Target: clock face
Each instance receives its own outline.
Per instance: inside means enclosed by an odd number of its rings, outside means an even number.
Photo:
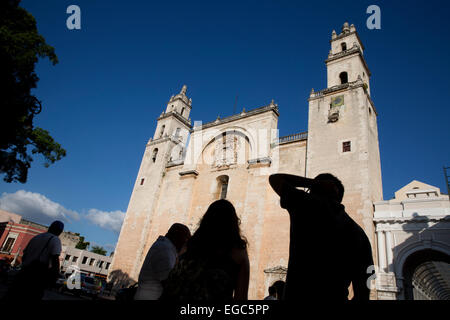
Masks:
[[[344,103],[344,96],[342,95],[340,96],[339,96],[332,98],[331,103],[333,107],[337,107],[343,105]]]

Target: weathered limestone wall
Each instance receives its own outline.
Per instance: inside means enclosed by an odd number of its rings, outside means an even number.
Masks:
[[[363,87],[346,89],[314,99],[310,99],[307,166],[307,177],[315,177],[318,173],[329,172],[337,176],[345,186],[345,193],[343,202],[349,215],[364,229],[374,246],[373,214],[372,201],[381,199],[381,175],[379,165],[379,157],[377,137],[375,123],[372,129],[372,133],[369,132],[367,117],[368,117],[367,100]],[[344,103],[339,110],[339,120],[333,123],[328,123],[328,115],[331,97],[344,96]],[[351,142],[351,152],[343,152],[343,144],[346,140]],[[375,117],[374,111],[371,116]]]
[[[295,141],[271,147],[270,130],[276,129],[277,117],[271,111],[226,124],[205,129],[204,135],[208,136],[208,129],[215,132],[210,136],[219,138],[203,142],[201,155],[194,164],[177,165],[164,169],[153,211],[149,212],[147,232],[145,239],[141,240],[136,232],[133,234],[131,226],[143,224],[142,220],[127,214],[126,229],[120,234],[127,239],[128,256],[118,245],[120,259],[115,260],[115,265],[127,270],[133,270],[131,263],[134,256],[138,257],[136,272],[129,271],[130,276],[136,280],[147,251],[159,235],[164,235],[173,222],[186,223],[194,233],[201,218],[211,203],[220,197],[218,177],[224,175],[229,176],[227,199],[233,203],[241,220],[241,229],[249,244],[248,251],[251,265],[249,297],[253,299],[261,299],[266,295],[268,287],[272,284],[267,282],[270,277],[263,271],[275,267],[287,267],[289,243],[289,217],[287,211],[280,208],[279,198],[269,185],[268,178],[271,173],[281,172],[304,175],[305,171],[306,149],[306,141]],[[236,151],[237,161],[229,166],[217,167],[215,161],[215,154],[223,132],[227,132],[228,137],[236,137],[237,145]],[[267,147],[256,146],[258,137],[250,137],[252,129],[268,131]],[[256,155],[263,158],[268,156],[273,163],[257,163],[249,165],[248,161]],[[145,246],[141,252],[137,252],[132,243],[134,241],[145,241]],[[186,167],[195,168],[196,174],[180,175]],[[153,190],[150,186],[145,192]]]
[[[262,299],[275,279],[283,279],[288,260],[289,238],[289,214],[280,207],[279,199],[268,183],[269,174],[280,172],[313,177],[320,173],[328,172],[337,176],[343,183],[346,189],[343,202],[349,215],[365,230],[371,242],[375,257],[376,248],[373,220],[373,202],[382,200],[381,174],[376,113],[369,96],[369,81],[370,73],[354,42],[363,50],[354,27],[344,23],[343,32],[339,37],[333,31],[331,52],[327,61],[328,90],[312,93],[309,100],[308,139],[273,144],[278,126],[278,108],[273,102],[267,106],[202,125],[194,124],[186,147],[190,122],[188,118],[192,101],[186,97],[186,87],[169,101],[166,112],[160,116],[154,136],[157,140],[149,142],[144,155],[118,242],[112,270],[120,270],[136,280],[147,251],[159,235],[164,235],[173,222],[186,223],[194,233],[199,221],[211,203],[220,198],[220,176],[227,175],[229,180],[226,198],[233,203],[240,218],[242,232],[249,242],[248,250],[251,264],[249,299]],[[328,121],[332,98],[342,96],[344,100],[342,104],[335,104],[333,108],[339,111],[338,121]],[[339,75],[343,71],[348,73],[348,84],[341,85]],[[343,144],[346,140],[351,142],[351,151],[343,153]],[[236,153],[223,157],[217,155],[225,149],[229,149]],[[164,123],[167,135],[160,138],[160,130]],[[179,126],[181,130],[180,139],[172,136]],[[342,52],[340,45],[345,40],[348,52]],[[155,148],[159,149],[155,163],[152,158]],[[228,146],[224,148],[220,144],[222,140]]]

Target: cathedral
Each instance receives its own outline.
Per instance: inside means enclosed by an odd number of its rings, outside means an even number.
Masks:
[[[141,266],[150,247],[159,235],[164,235],[174,222],[184,223],[194,232],[200,219],[210,204],[217,199],[225,198],[233,203],[241,221],[241,229],[249,244],[248,251],[250,263],[249,299],[262,299],[275,281],[285,279],[289,254],[289,214],[280,207],[279,198],[268,183],[269,175],[275,173],[288,173],[312,178],[320,173],[329,172],[338,177],[345,186],[344,204],[349,215],[363,228],[371,242],[375,261],[377,246],[374,227],[374,203],[382,200],[382,183],[377,124],[377,110],[371,98],[370,78],[371,73],[364,57],[364,47],[354,26],[345,22],[340,33],[332,32],[330,41],[331,47],[325,62],[327,71],[327,87],[318,91],[311,90],[308,100],[308,131],[282,137],[278,136],[278,119],[282,110],[275,102],[207,123],[191,122],[190,117],[193,106],[185,86],[167,102],[167,106],[158,119],[153,137],[147,143],[123,224],[114,256],[111,270],[127,276],[132,281],[137,281]],[[304,216],[305,228],[315,228],[320,237],[320,222],[317,217]]]

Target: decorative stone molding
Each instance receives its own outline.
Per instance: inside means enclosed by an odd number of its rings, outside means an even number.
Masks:
[[[358,46],[354,46],[351,48],[340,52],[335,54],[329,55],[325,62],[327,64],[338,59],[355,54],[359,54],[360,57],[366,70],[369,77],[371,76],[371,73],[365,60],[361,48]]]
[[[280,274],[284,275],[287,274],[287,268],[282,266],[276,266],[278,267],[269,268],[264,270],[264,273],[276,274]]]
[[[198,176],[199,173],[195,170],[189,170],[180,172],[179,171],[179,175],[183,177],[184,176],[194,176],[194,177]]]
[[[337,122],[339,118],[339,108],[337,107],[333,107],[329,110],[328,117],[328,122],[331,123]]]
[[[352,28],[354,30],[352,30],[348,33],[342,33],[336,36],[337,37],[332,37],[331,41],[330,39],[330,43],[331,43],[338,40],[342,39],[350,35],[355,34],[359,42],[362,46],[363,51],[366,48],[363,45],[362,41],[361,41],[357,32],[356,29]]]
[[[258,108],[257,108],[244,112],[220,119],[220,117],[219,117],[215,120],[195,127],[196,130],[201,129],[205,129],[219,125],[242,119],[243,119],[247,117],[266,112],[270,111],[274,112],[278,117],[279,115],[278,106],[275,104],[270,103],[272,104],[265,106]],[[191,134],[193,131],[193,129],[191,129]]]
[[[406,217],[383,217],[375,218],[373,219],[375,224],[383,224],[383,223],[392,225],[393,224],[399,223],[403,224],[406,223],[410,224],[428,222],[450,222],[450,216],[446,215],[448,216],[428,216]]]
[[[216,142],[215,149],[215,157],[213,167],[221,168],[225,166],[229,167],[231,165],[236,164],[238,156],[238,150],[240,146],[240,141],[236,135],[225,135],[220,140]]]
[[[185,85],[184,84],[179,94],[175,95],[176,96],[172,95],[169,101],[169,103],[174,101],[178,99],[183,101],[187,106],[191,107],[192,103],[192,99],[190,99],[186,96],[187,86]]]
[[[168,168],[176,166],[182,165],[184,164],[184,160],[183,159],[179,159],[181,160],[170,161],[167,163],[166,168]]]
[[[267,166],[267,167],[271,165],[272,161],[270,157],[261,157],[263,158],[259,158],[248,160],[248,168],[260,167]]]
[[[182,138],[181,136],[169,135],[171,136],[165,135],[163,137],[155,139],[156,140],[150,140],[147,144],[147,146],[150,146],[170,141],[176,144],[182,143]]]
[[[328,95],[338,93],[336,92],[342,91],[348,89],[355,89],[361,87],[362,87],[370,103],[372,108],[376,115],[378,115],[376,108],[368,93],[366,84],[363,80],[359,79],[358,80],[338,85],[328,88],[315,92],[311,92],[310,96],[308,100],[309,101],[321,98],[323,98]]]
[[[158,121],[172,116],[176,118],[176,119],[180,121],[184,124],[190,129],[192,128],[191,121],[190,119],[187,119],[182,116],[177,112],[173,111],[168,111],[170,112],[162,113],[161,116],[157,119]]]

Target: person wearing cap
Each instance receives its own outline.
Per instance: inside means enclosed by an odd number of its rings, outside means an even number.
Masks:
[[[369,277],[368,268],[373,265],[372,252],[369,240],[362,228],[345,212],[345,207],[341,204],[344,193],[344,187],[339,179],[331,174],[325,173],[319,175],[313,179],[287,174],[274,174],[269,177],[269,182],[274,190],[280,197],[280,205],[290,213],[290,235],[289,258],[286,284],[283,298],[287,300],[310,300],[343,301],[348,299],[350,283],[353,288],[353,300],[369,300],[370,291],[366,283]],[[297,188],[306,188],[305,192]]]
[[[47,232],[39,234],[32,238],[24,250],[22,261],[22,266],[21,271],[17,276],[12,287],[8,293],[6,298],[13,299],[41,300],[44,294],[45,289],[54,285],[59,273],[59,257],[61,253],[61,242],[58,236],[64,231],[64,224],[60,221],[54,221],[49,227]]]
[[[163,291],[163,287],[162,282],[167,279],[170,272],[174,267],[177,261],[178,255],[185,249],[185,245],[191,236],[189,228],[181,223],[174,223],[169,229],[165,236],[159,236],[158,238],[153,244],[147,254],[142,266],[138,279],[138,285],[134,300],[155,300],[159,299]]]

